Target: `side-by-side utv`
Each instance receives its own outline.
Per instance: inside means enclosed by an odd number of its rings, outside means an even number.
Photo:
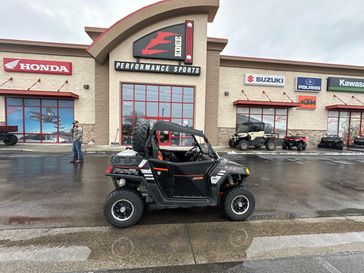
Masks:
[[[213,149],[204,133],[198,130],[163,121],[156,122],[151,129],[148,121],[142,121],[137,123],[133,131],[133,150],[126,150],[112,157],[105,175],[111,178],[115,188],[106,198],[103,209],[106,220],[115,227],[126,227],[136,224],[141,217],[146,206],[152,205],[157,208],[182,208],[216,206],[220,203],[224,212],[229,219],[237,221],[246,220],[254,210],[255,200],[250,190],[244,186],[245,179],[251,174],[248,168],[220,157]],[[193,145],[189,150],[183,150],[179,147],[175,149],[163,149],[159,144],[159,137],[161,133],[166,131],[192,137]]]

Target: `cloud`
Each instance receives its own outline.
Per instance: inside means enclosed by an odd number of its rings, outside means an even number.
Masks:
[[[364,65],[364,54],[362,49],[364,42],[364,38],[361,33],[364,28],[364,18],[361,13],[364,9],[364,1],[360,0],[343,1],[339,0],[306,0],[302,1],[294,0],[220,0],[220,8],[214,22],[209,25],[209,36],[229,38],[229,44],[222,54],[308,61],[338,63]],[[30,1],[22,0],[1,0],[0,5],[0,38],[8,38],[78,43],[90,43],[91,41],[84,31],[84,26],[108,27],[125,16],[139,8],[158,1],[152,0],[127,1],[113,0],[104,1],[94,0],[34,0]]]

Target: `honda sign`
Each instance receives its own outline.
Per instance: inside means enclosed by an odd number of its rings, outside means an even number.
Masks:
[[[72,75],[72,63],[70,62],[57,61],[37,60],[30,59],[8,58],[3,58],[4,71],[11,72],[35,73],[46,74],[70,75]]]

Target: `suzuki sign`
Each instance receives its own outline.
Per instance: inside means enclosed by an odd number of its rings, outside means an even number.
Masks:
[[[45,74],[72,75],[72,62],[55,61],[37,60],[30,59],[8,58],[3,58],[3,63],[4,71],[11,72],[35,73]]]
[[[282,87],[285,85],[285,78],[284,76],[270,75],[247,74],[245,74],[244,80],[244,84],[247,85],[267,86]]]
[[[302,77],[297,77],[296,82],[296,91],[316,92],[317,92],[321,91],[322,81],[322,79],[320,78]]]
[[[194,22],[190,20],[186,20],[184,24],[179,24],[163,28],[150,33],[135,41],[133,45],[133,56],[136,58],[141,58],[162,59],[184,61],[185,63],[192,64],[193,60],[193,38]]]

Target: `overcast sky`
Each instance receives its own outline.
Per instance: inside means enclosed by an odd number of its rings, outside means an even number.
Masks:
[[[222,54],[233,55],[321,62],[351,64],[364,66],[364,15],[364,0],[220,0],[220,7],[214,22],[208,26],[208,36],[228,38],[230,42]],[[84,26],[108,27],[121,18],[133,11],[146,5],[157,2],[153,0],[7,0],[0,0],[0,38],[8,38],[89,44],[91,40],[84,31]]]

